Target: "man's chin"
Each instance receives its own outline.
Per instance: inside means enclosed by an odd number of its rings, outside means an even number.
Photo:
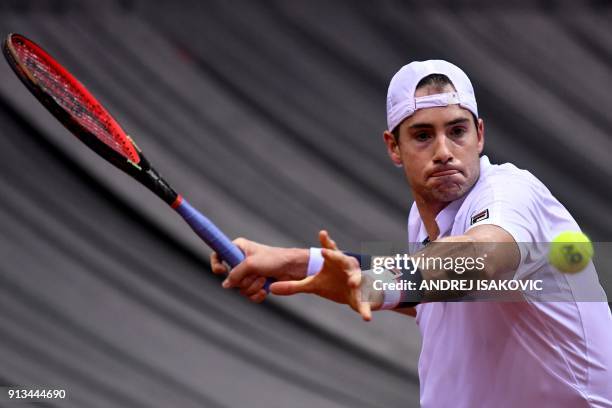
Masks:
[[[464,196],[467,190],[461,185],[454,185],[452,186],[442,186],[441,188],[437,188],[432,190],[432,195],[437,201],[444,202],[450,202],[458,199]]]

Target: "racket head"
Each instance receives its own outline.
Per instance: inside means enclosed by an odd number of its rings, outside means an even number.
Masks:
[[[50,55],[34,42],[21,35],[12,33],[7,36],[4,47],[8,62],[23,82],[58,119],[85,143],[96,149],[100,149],[101,154],[118,155],[136,164],[140,163],[140,157],[133,143],[115,120],[102,105],[81,83]],[[109,147],[112,151],[106,151]]]
[[[72,74],[36,43],[20,34],[12,33],[5,38],[3,45],[3,52],[10,66],[25,85],[42,104],[72,133],[96,153],[143,183],[168,203],[172,204],[178,196],[150,165],[140,150],[106,109]]]

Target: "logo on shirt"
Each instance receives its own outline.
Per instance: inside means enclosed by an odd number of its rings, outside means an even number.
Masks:
[[[488,209],[486,209],[476,214],[471,217],[471,221],[470,225],[472,225],[476,223],[489,218],[489,213]]]

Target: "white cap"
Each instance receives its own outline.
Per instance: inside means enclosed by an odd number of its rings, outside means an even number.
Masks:
[[[390,82],[387,97],[387,125],[390,132],[405,119],[419,109],[457,104],[469,110],[478,118],[477,105],[472,85],[466,74],[458,67],[444,60],[430,60],[426,61],[414,61],[402,67],[393,77]],[[416,86],[422,79],[431,74],[441,74],[447,76],[457,91],[420,97],[415,97]]]

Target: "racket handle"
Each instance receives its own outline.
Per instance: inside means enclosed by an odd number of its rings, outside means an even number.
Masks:
[[[180,203],[174,208],[201,239],[211,248],[226,262],[233,268],[243,261],[245,257],[241,250],[209,219],[196,209],[189,204],[185,199],[181,197]],[[264,288],[267,293],[269,293],[269,285],[273,282],[267,278]]]

